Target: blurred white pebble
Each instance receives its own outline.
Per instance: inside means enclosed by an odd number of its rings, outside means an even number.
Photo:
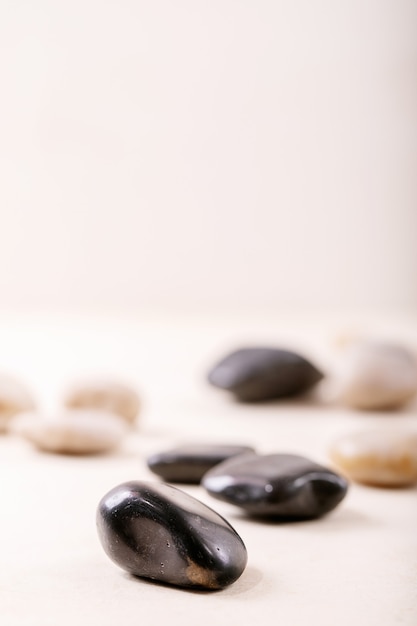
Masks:
[[[140,400],[138,395],[135,390],[128,386],[117,381],[105,380],[99,380],[95,381],[87,381],[76,384],[68,391],[63,401],[67,407],[74,409],[102,409],[116,414],[123,418],[128,422],[132,424],[136,421],[140,407]]]
[[[43,451],[67,454],[93,454],[111,451],[119,445],[129,430],[124,420],[110,412],[98,410],[63,410],[53,415],[48,416],[36,413],[25,413],[15,418],[11,424],[10,432],[25,438],[31,442],[38,448]]]
[[[334,370],[330,393],[333,400],[350,407],[362,410],[377,410],[396,409],[404,405],[412,399],[417,393],[417,361],[412,351],[400,345],[373,341],[357,341],[350,344],[344,349],[340,359]]]
[[[13,417],[19,413],[35,409],[35,402],[29,390],[18,380],[10,376],[1,374],[0,377],[0,432],[4,432],[8,430],[9,425]]]
[[[362,483],[384,487],[394,487],[407,486],[417,482],[417,430],[384,428],[376,430],[368,430],[347,435],[334,442],[329,451],[331,459],[340,471],[353,480]]]

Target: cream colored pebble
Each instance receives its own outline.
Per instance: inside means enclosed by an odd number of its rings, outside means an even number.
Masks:
[[[33,398],[27,388],[15,378],[7,375],[0,375],[0,432],[6,432],[13,417],[19,413],[35,409],[35,403]]]
[[[405,486],[417,483],[417,431],[384,429],[359,432],[345,436],[334,442],[330,449],[330,457],[339,470],[355,481],[376,486],[393,487]]]
[[[46,416],[35,413],[26,413],[16,417],[11,426],[11,432],[27,439],[40,449],[44,451],[68,454],[91,454],[107,452],[117,447],[128,431],[128,427],[124,420],[110,412],[95,410],[63,410],[62,412],[52,416]]]
[[[361,341],[353,344],[347,348],[343,360],[341,361],[336,382],[335,396],[339,402],[353,408],[365,410],[376,410],[395,409],[400,407],[412,399],[417,394],[417,362],[413,354],[404,347],[400,346],[376,342]]]
[[[132,388],[118,382],[102,380],[102,381],[81,383],[73,387],[67,394],[64,401],[65,405],[69,408],[82,409],[103,409],[114,413],[124,418],[127,422],[132,423],[137,419],[140,407],[140,400],[138,394]]]

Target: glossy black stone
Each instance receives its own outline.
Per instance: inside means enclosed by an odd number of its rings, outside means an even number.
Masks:
[[[152,455],[147,460],[148,467],[156,474],[163,478],[166,482],[171,482],[191,484],[198,484],[206,472],[216,465],[230,458],[243,453],[254,452],[254,449],[248,446],[224,445],[189,445],[178,447]]]
[[[175,487],[166,484],[147,482],[127,482],[116,487],[106,494],[99,503],[97,514],[97,524],[100,540],[108,556],[123,569],[134,575],[186,588],[221,589],[236,581],[244,570],[247,560],[247,552],[242,540],[228,522],[209,507]]]
[[[208,375],[209,382],[215,386],[233,392],[239,400],[246,402],[253,402],[269,400],[292,396],[306,392],[323,378],[323,374],[310,362],[299,354],[282,349],[263,347],[244,348],[231,353],[214,366]]]
[[[347,481],[336,473],[304,457],[290,454],[273,454],[264,456],[254,455],[234,458],[224,462],[212,469],[204,476],[202,484],[212,496],[240,507],[252,516],[269,517],[280,519],[309,519],[319,517],[334,509],[345,497],[348,487]]]

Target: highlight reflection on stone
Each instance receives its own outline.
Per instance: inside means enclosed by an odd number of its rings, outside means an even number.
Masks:
[[[154,454],[147,459],[148,466],[151,471],[160,476],[167,482],[172,482],[192,484],[198,484],[206,472],[216,465],[230,458],[243,453],[254,452],[254,449],[248,446],[234,445],[201,445],[196,444],[180,446],[158,453]]]
[[[233,392],[238,399],[245,402],[256,402],[288,397],[303,393],[310,389],[323,378],[323,374],[311,363],[301,355],[287,350],[263,347],[244,348],[231,353],[214,366],[208,375],[209,382],[215,386]]]
[[[335,508],[346,495],[348,484],[346,480],[334,472],[303,457],[290,454],[274,454],[263,456],[253,454],[228,460],[209,471],[202,480],[202,484],[212,496],[240,507],[252,516],[269,517],[279,519],[307,519],[321,516]]]
[[[210,590],[221,589],[236,581],[244,571],[247,560],[246,549],[240,537],[227,521],[212,509],[179,489],[166,484],[147,482],[127,482],[116,487],[104,496],[100,502],[97,513],[98,534],[105,551],[112,560],[125,570],[134,575],[182,587],[206,589]]]

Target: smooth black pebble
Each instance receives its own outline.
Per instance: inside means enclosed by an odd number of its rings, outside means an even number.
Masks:
[[[299,354],[282,349],[263,347],[245,348],[230,353],[212,368],[208,375],[209,382],[216,387],[233,392],[239,400],[246,402],[253,402],[270,400],[292,396],[306,392],[323,378],[323,374],[309,361]]]
[[[348,487],[347,481],[336,473],[304,457],[290,454],[274,454],[262,456],[255,455],[227,460],[211,470],[204,476],[202,484],[212,496],[240,507],[253,516],[268,517],[285,520],[310,519],[322,516],[336,507],[345,497]]]
[[[100,540],[108,556],[123,569],[134,575],[182,587],[212,590],[221,589],[236,581],[244,571],[247,561],[247,553],[243,542],[238,534],[224,518],[201,502],[180,490],[169,485],[157,483],[131,481],[115,487],[101,499],[97,513],[97,523]]]
[[[232,457],[245,453],[253,453],[254,449],[248,446],[226,445],[198,445],[196,444],[177,447],[169,450],[154,454],[147,459],[147,464],[150,470],[161,477],[168,482],[192,484],[199,484],[204,474],[218,464]]]

